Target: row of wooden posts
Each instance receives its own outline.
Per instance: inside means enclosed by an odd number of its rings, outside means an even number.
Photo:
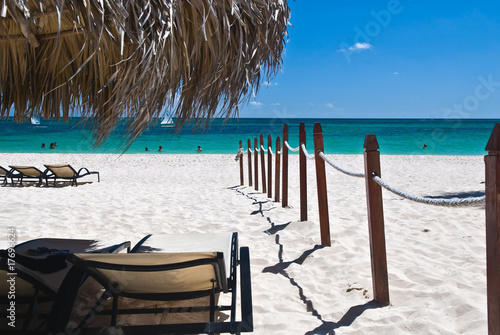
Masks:
[[[486,233],[487,265],[488,335],[500,335],[500,123],[496,124],[486,147],[488,153],[485,157]],[[383,306],[390,305],[385,236],[382,191],[381,186],[372,179],[373,174],[381,177],[379,146],[375,135],[366,135],[364,145],[364,167],[370,246],[373,290],[375,300]],[[322,128],[320,123],[315,123],[313,131],[314,148],[321,241],[322,245],[331,246],[325,162],[319,153],[324,153]],[[266,170],[264,144],[264,138],[261,133],[259,140],[254,138],[254,155],[252,160],[251,139],[247,140],[248,169],[248,180],[249,186],[254,186],[255,190],[259,190],[259,157],[258,150],[260,150],[262,192],[267,194],[267,198],[272,198],[273,177],[272,173],[273,151],[272,135],[268,135],[267,152],[267,175]],[[279,202],[281,197],[282,207],[288,207],[288,161],[289,149],[287,145],[289,138],[288,125],[283,125],[283,147],[278,136],[275,145],[274,201]],[[299,154],[300,202],[300,221],[307,221],[307,157],[301,148]],[[239,145],[240,151],[240,184],[244,185],[243,143],[240,139]],[[299,131],[299,149],[302,144],[306,145],[306,137],[305,124],[300,122]]]

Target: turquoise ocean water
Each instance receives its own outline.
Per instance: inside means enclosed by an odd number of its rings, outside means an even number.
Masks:
[[[442,155],[485,155],[484,149],[494,126],[500,119],[319,119],[274,119],[242,118],[230,120],[224,124],[222,120],[215,120],[210,127],[201,132],[195,132],[188,126],[179,133],[174,135],[174,128],[160,127],[160,119],[148,128],[130,147],[124,154],[145,153],[145,147],[149,148],[149,153],[156,153],[159,146],[163,146],[163,154],[198,153],[194,150],[199,144],[205,154],[237,154],[239,140],[243,141],[245,149],[248,137],[252,140],[263,133],[267,147],[267,135],[272,134],[274,143],[277,136],[282,136],[282,128],[284,123],[288,124],[290,135],[289,144],[294,147],[298,146],[298,132],[300,123],[305,122],[308,147],[312,147],[313,126],[316,121],[321,123],[324,135],[325,154],[359,154],[363,152],[365,134],[376,134],[382,154],[403,154],[412,155],[419,154]],[[126,137],[125,125],[119,126],[105,144],[98,148],[92,147],[92,132],[78,125],[79,118],[73,118],[70,123],[42,120],[39,126],[29,123],[17,123],[7,120],[0,120],[0,153],[123,153],[124,147],[120,146]],[[57,142],[56,150],[48,149],[51,142]],[[41,148],[41,143],[45,143],[46,148]]]

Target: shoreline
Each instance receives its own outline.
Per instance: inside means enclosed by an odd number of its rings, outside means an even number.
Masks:
[[[246,186],[239,186],[239,165],[234,154],[163,154],[159,155],[71,154],[53,154],[49,160],[42,154],[4,154],[1,164],[38,165],[67,162],[76,168],[84,167],[100,172],[101,182],[90,176],[84,178],[78,187],[1,187],[7,205],[0,213],[5,233],[0,235],[0,249],[7,245],[7,227],[15,226],[19,242],[44,237],[97,238],[108,241],[131,241],[133,245],[148,233],[169,233],[238,232],[240,245],[250,247],[255,334],[375,334],[474,334],[487,332],[484,208],[480,206],[457,208],[430,206],[408,201],[383,190],[383,196],[390,297],[391,305],[379,308],[373,301],[364,179],[347,176],[327,166],[328,199],[332,247],[319,247],[320,238],[314,161],[308,161],[308,221],[300,222],[298,166],[298,155],[290,155],[289,208],[285,208],[248,185],[246,158],[244,166]],[[484,192],[484,162],[482,156],[381,155],[382,178],[399,189],[422,196],[453,197]],[[339,167],[358,172],[363,172],[363,156],[351,154],[328,155]]]

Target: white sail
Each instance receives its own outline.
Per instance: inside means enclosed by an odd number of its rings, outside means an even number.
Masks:
[[[165,117],[163,118],[161,122],[161,126],[168,127],[170,127],[174,125],[174,121],[173,121],[171,116],[167,113]]]
[[[40,120],[39,118],[31,117],[31,124],[36,125],[40,125]]]

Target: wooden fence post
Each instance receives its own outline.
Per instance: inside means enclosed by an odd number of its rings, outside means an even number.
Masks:
[[[268,198],[272,198],[272,156],[273,158],[272,149],[272,136],[270,133],[268,136],[268,171],[267,196]]]
[[[281,156],[280,152],[281,148],[280,137],[277,137],[276,142],[276,148],[275,146],[276,151],[275,160],[275,202],[279,202],[280,200],[280,156]]]
[[[239,143],[238,157],[240,165],[240,185],[243,186],[244,184],[243,163],[243,157],[244,157],[243,153],[242,149],[243,150],[242,140],[240,140]]]
[[[368,212],[369,230],[371,260],[372,276],[372,282],[374,293],[374,299],[383,306],[389,305],[389,291],[386,252],[383,209],[382,193],[381,186],[376,183],[372,177],[374,173],[381,178],[379,146],[375,135],[366,135],[364,145],[364,154],[365,176],[366,192]]]
[[[319,153],[324,151],[322,128],[320,123],[315,123],[313,133],[315,157],[317,188],[318,201],[320,225],[321,245],[331,246],[328,205],[327,188],[326,179],[325,162]]]
[[[251,140],[249,139],[247,140],[248,156],[248,172],[249,186],[253,186],[252,181],[252,163],[251,144]]]
[[[258,190],[258,183],[259,185],[258,178],[258,140],[256,136],[254,139],[254,174],[255,178],[254,182],[255,182],[254,186],[255,190]]]
[[[306,157],[301,147],[302,144],[306,145],[306,139],[305,124],[300,122],[299,131],[299,159],[300,181],[300,221],[308,221],[307,208],[307,168]]]
[[[267,187],[266,182],[266,174],[265,157],[263,136],[264,135],[260,134],[260,145],[261,155],[260,153],[261,161],[261,168],[262,174],[261,172],[262,178],[261,176],[262,182],[262,191],[263,193],[267,193],[266,188]]]
[[[283,158],[282,181],[282,207],[288,207],[288,150],[289,150],[287,145],[289,137],[289,133],[287,124],[283,124]]]
[[[487,287],[487,298],[488,332],[489,335],[500,335],[500,123],[496,123],[485,149],[489,153],[485,157],[485,185],[486,213],[486,245]]]

